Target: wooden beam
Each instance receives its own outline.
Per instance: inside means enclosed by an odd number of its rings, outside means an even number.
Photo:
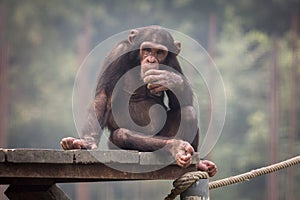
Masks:
[[[5,162],[5,154],[0,148],[0,162]]]
[[[78,150],[65,151],[61,150],[37,149],[0,149],[0,184],[10,184],[5,193],[9,199],[13,200],[18,199],[44,199],[48,200],[61,199],[65,200],[70,199],[54,184],[59,183],[78,182],[115,181],[146,180],[173,180],[188,172],[196,170],[196,164],[199,160],[199,154],[194,154],[193,164],[185,169],[181,168],[173,162],[173,158],[168,153],[157,153],[117,150],[98,151]]]
[[[29,179],[33,181],[42,179],[55,182],[55,183],[74,182],[108,181],[131,180],[152,180],[175,179],[185,173],[189,171],[194,171],[197,169],[193,166],[186,169],[183,169],[175,165],[171,165],[163,168],[156,171],[143,173],[131,173],[119,171],[108,166],[104,164],[40,164],[24,163],[20,164],[16,163],[0,163],[0,184],[15,184],[22,180]],[[141,167],[145,168],[147,166],[135,165],[125,165],[121,166],[129,169],[138,171]]]
[[[0,177],[0,184],[17,184],[20,180],[38,184],[42,181],[54,183],[75,182],[105,181],[128,180],[152,180],[175,179],[187,172],[196,170],[196,163],[198,159],[194,159],[193,164],[189,167],[185,169],[181,168],[175,164],[168,165],[170,162],[170,156],[146,152],[112,150],[104,151],[97,151],[75,150],[70,151],[56,150],[22,149],[6,150],[2,149],[0,152]],[[196,153],[195,158],[200,157]],[[138,173],[143,171],[147,171],[144,173]]]

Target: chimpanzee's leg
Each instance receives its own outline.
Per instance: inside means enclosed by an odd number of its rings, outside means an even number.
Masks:
[[[164,147],[168,143],[167,140],[174,139],[186,141],[192,145],[195,150],[197,149],[198,141],[198,132],[197,119],[195,111],[192,106],[186,106],[179,110],[168,111],[166,124],[163,128],[159,133],[152,137],[147,137],[140,133],[130,130],[124,128],[120,128],[111,133],[110,140],[116,145],[121,148],[128,149],[132,149],[142,151],[155,151]]]
[[[150,137],[144,136],[140,133],[135,132],[124,128],[120,128],[111,133],[110,140],[116,145],[120,148],[125,149],[143,151],[148,151],[150,152],[158,150],[164,147],[173,155],[179,165],[183,167],[187,167],[191,162],[191,156],[197,147],[198,143],[198,137],[197,120],[195,112],[193,106],[182,107],[181,111],[168,111],[168,118],[165,126],[157,135]]]
[[[161,136],[183,140],[189,142],[193,147],[195,151],[197,151],[198,143],[199,143],[198,122],[196,112],[193,106],[186,106],[181,108],[181,110],[172,110],[168,111],[168,115],[166,124],[164,128],[157,134],[157,136]]]
[[[190,143],[182,140],[163,137],[157,136],[150,137],[144,136],[127,129],[120,128],[111,133],[110,139],[114,144],[123,149],[135,150],[142,151],[150,151],[150,152],[158,150],[165,147],[166,151],[170,152],[175,159],[178,165],[182,167],[187,167],[191,164],[192,160],[192,155],[194,152],[194,150]]]

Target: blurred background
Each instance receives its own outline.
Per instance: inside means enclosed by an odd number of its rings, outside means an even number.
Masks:
[[[227,114],[222,134],[216,145],[207,157],[218,165],[219,172],[212,180],[238,174],[295,156],[300,153],[300,93],[299,40],[300,20],[299,16],[300,0],[201,0],[154,0],[150,1],[140,0],[91,0],[81,1],[77,0],[51,1],[27,0],[0,0],[0,148],[38,148],[59,149],[61,138],[67,136],[77,136],[72,114],[72,90],[77,71],[84,58],[98,44],[112,35],[133,28],[156,24],[185,33],[201,44],[209,53],[218,67],[224,82],[227,99]],[[239,199],[243,200],[260,199],[274,200],[278,199],[294,200],[300,198],[300,174],[299,165],[286,170],[260,177],[245,183],[228,186],[210,192],[211,199],[220,199],[224,200]],[[107,183],[61,184],[60,186],[73,199],[163,199],[172,187],[171,181],[135,181],[137,182]],[[204,128],[208,122],[209,117],[204,117],[201,122]],[[3,195],[6,186],[2,186],[0,199],[7,199]],[[206,115],[210,115],[208,106]]]

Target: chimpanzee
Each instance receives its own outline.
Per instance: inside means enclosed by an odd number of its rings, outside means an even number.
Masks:
[[[91,116],[88,116],[87,122],[82,132],[83,136],[79,139],[68,137],[62,139],[61,144],[62,148],[66,150],[73,149],[93,149],[97,148],[103,128],[107,128],[110,132],[110,141],[116,146],[120,148],[130,150],[147,151],[151,152],[164,148],[173,155],[178,165],[184,168],[189,166],[192,160],[192,156],[198,145],[198,125],[196,113],[193,104],[193,92],[188,82],[184,76],[177,57],[180,51],[181,46],[180,42],[175,41],[170,33],[162,27],[158,26],[150,26],[131,30],[127,40],[120,42],[108,55],[103,63],[104,70],[100,75],[96,89],[94,103],[90,112],[96,114],[97,120],[93,120]],[[126,93],[126,86],[136,85],[140,80],[143,83],[131,93],[128,108],[131,120],[126,117],[122,117],[123,112],[120,110],[115,116],[112,106],[114,101],[122,102],[122,91]],[[200,161],[198,165],[199,170],[208,171],[210,176],[216,175],[217,169],[216,165],[210,161]],[[130,73],[122,82],[120,92],[114,92],[116,86],[123,76],[137,66],[140,73]],[[146,126],[150,123],[149,129],[143,132],[131,125],[130,120],[141,127]],[[165,122],[161,127],[161,111],[162,107],[167,116]],[[95,123],[100,124],[101,130],[95,128]],[[121,119],[121,123],[116,121],[116,115]],[[154,105],[161,105],[158,110]]]

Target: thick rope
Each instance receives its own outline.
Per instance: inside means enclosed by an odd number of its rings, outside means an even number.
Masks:
[[[260,176],[277,171],[278,171],[282,169],[287,168],[300,163],[300,156],[296,156],[296,157],[289,159],[285,161],[279,162],[279,163],[253,170],[249,172],[231,177],[215,181],[209,183],[209,189],[214,189],[225,186],[233,184],[244,181],[248,181],[253,178]]]
[[[177,179],[173,182],[173,187],[174,187],[171,191],[171,193],[164,199],[167,200],[171,200],[175,199],[175,197],[183,192],[199,179],[208,179],[209,177],[207,173],[207,172],[200,171],[196,171],[194,172],[189,172],[183,175]]]
[[[253,170],[249,172],[242,174],[215,181],[209,183],[209,189],[214,189],[225,186],[237,183],[239,182],[248,181],[253,178],[277,171],[282,169],[287,168],[300,163],[300,156],[295,157],[279,163]],[[208,179],[209,177],[207,173],[205,172],[200,171],[196,171],[194,172],[189,172],[183,175],[177,179],[173,182],[173,187],[174,187],[171,191],[171,193],[164,199],[167,200],[171,200],[175,199],[175,197],[183,192],[187,189],[194,183],[200,179]]]

